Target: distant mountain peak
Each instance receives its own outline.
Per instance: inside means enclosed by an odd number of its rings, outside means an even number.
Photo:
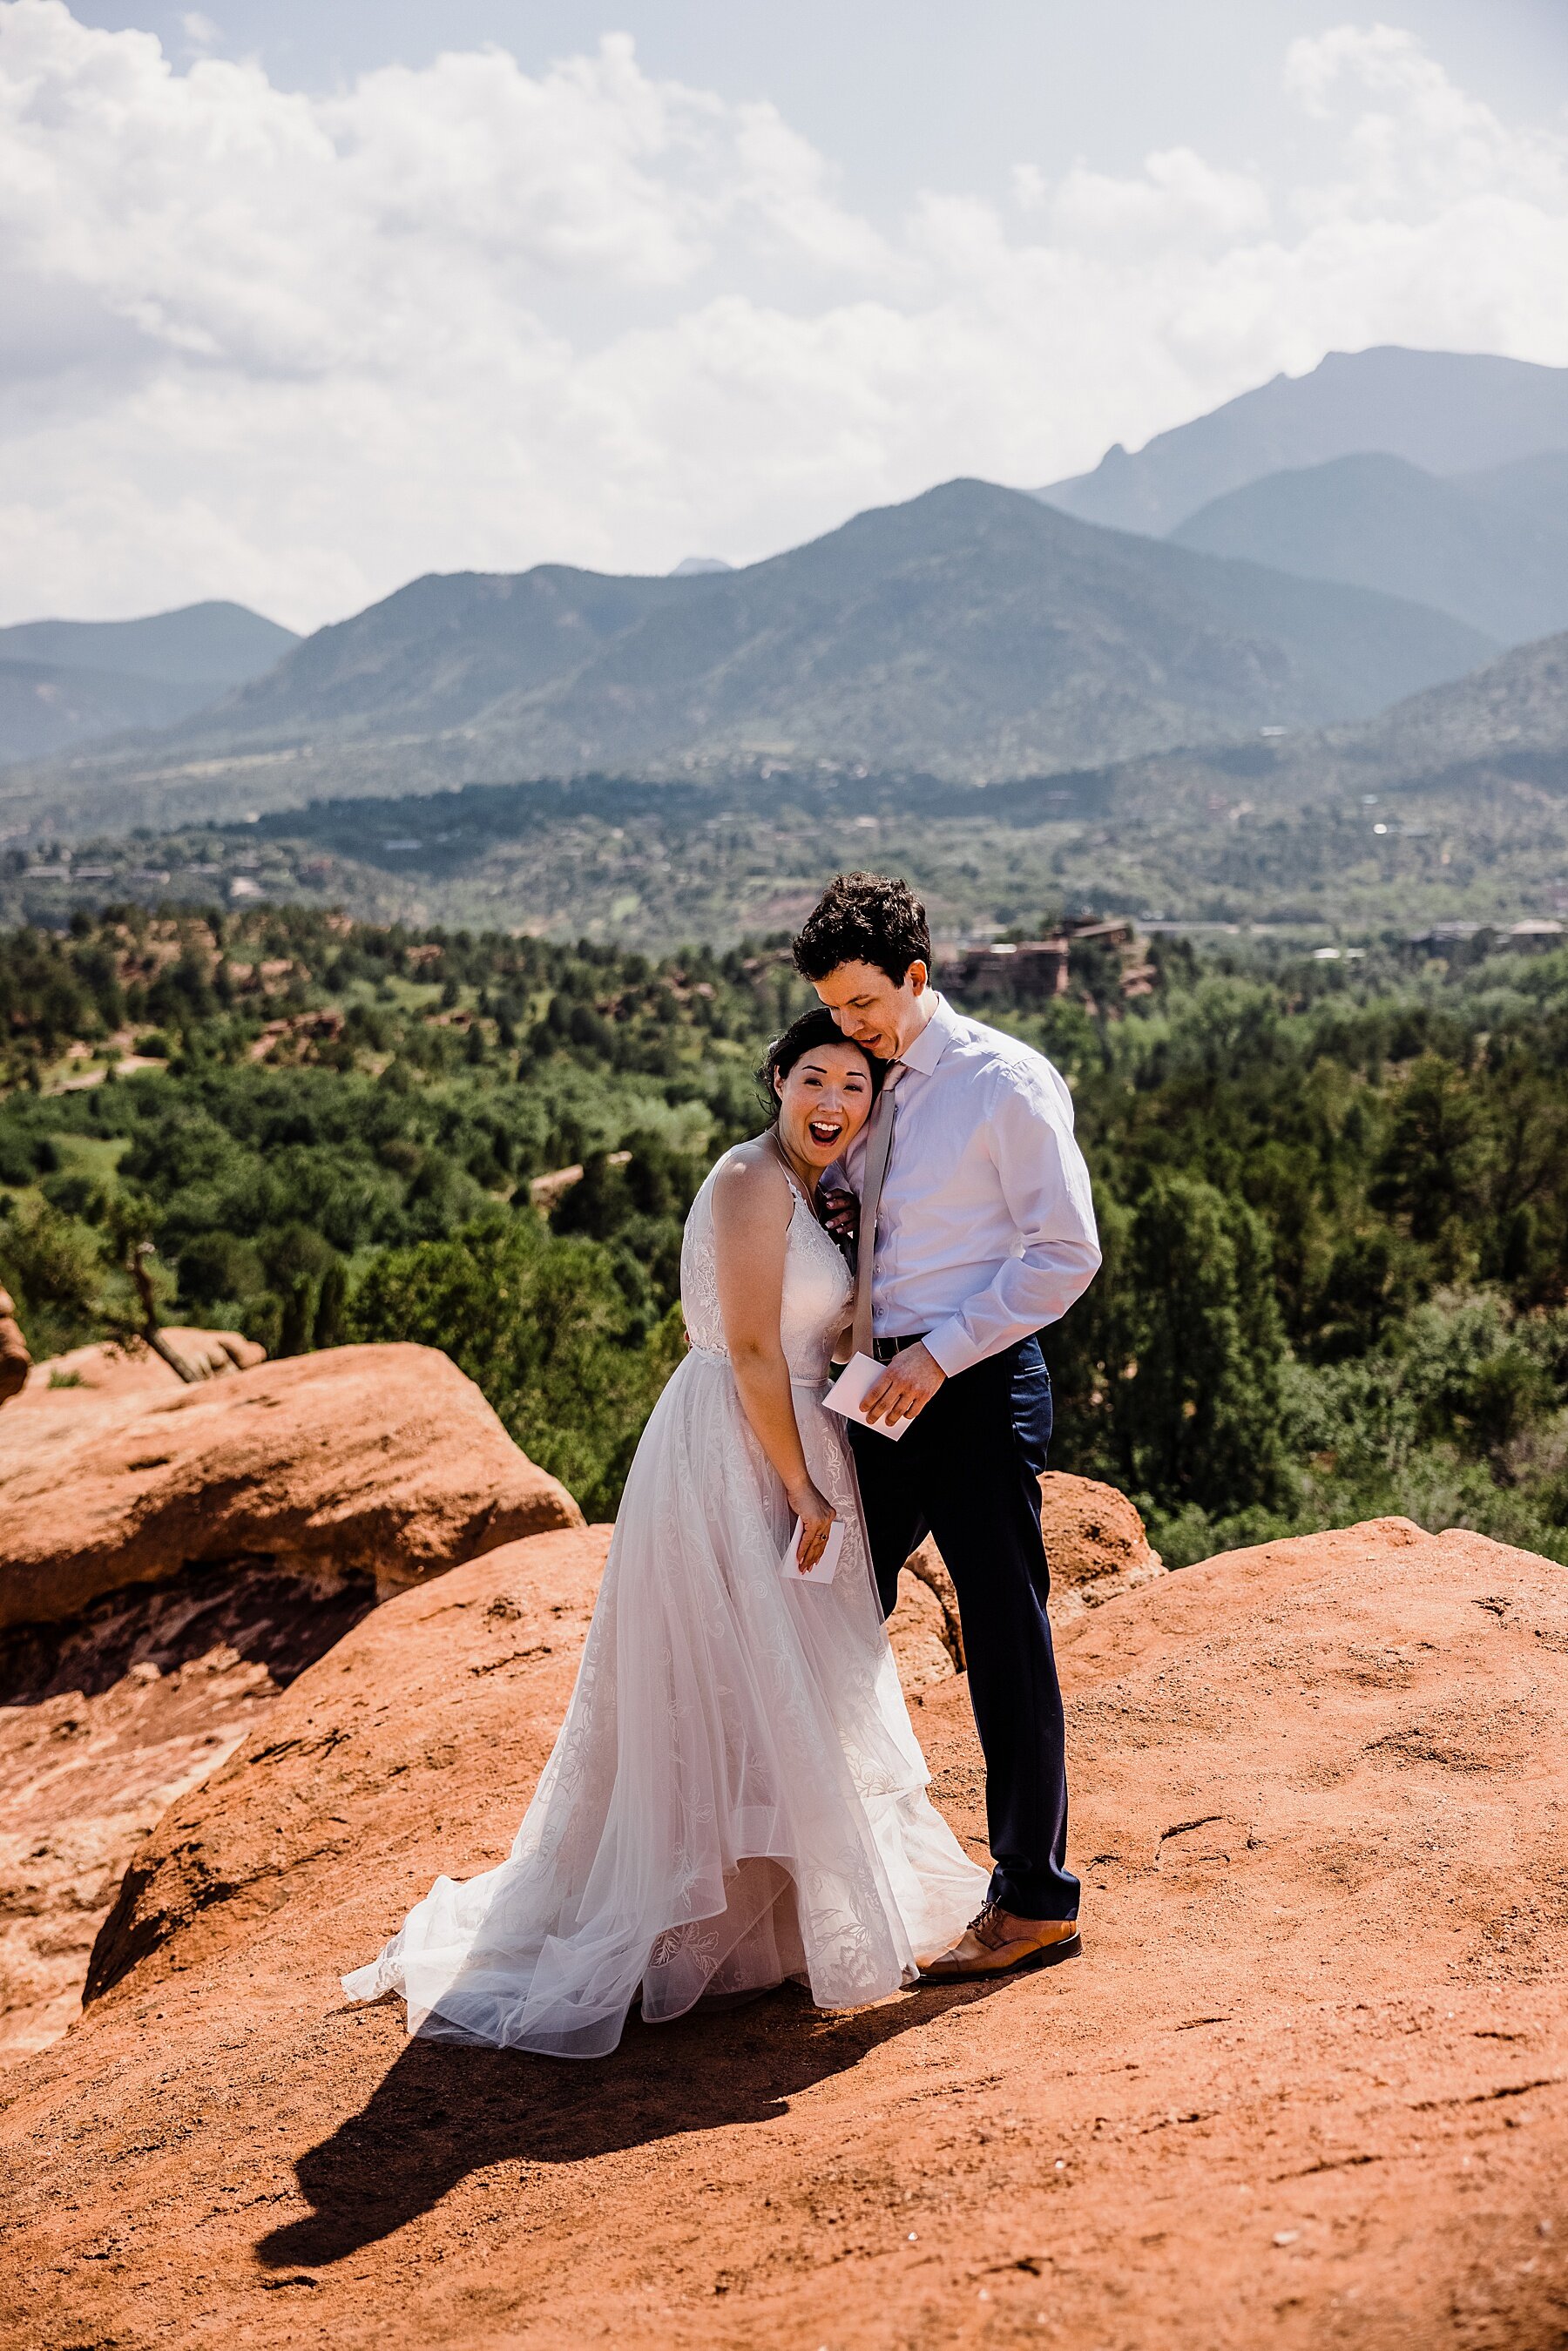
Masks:
[[[674,578],[682,578],[730,571],[734,567],[725,560],[715,557],[692,555],[684,558],[673,568],[668,576]]]
[[[260,674],[301,641],[296,633],[232,601],[210,600],[163,612],[122,621],[97,622],[48,618],[0,628],[0,663],[41,662],[69,670],[95,671],[223,688]]]
[[[1385,344],[1357,352],[1333,351],[1301,377],[1282,374],[1183,425],[1156,435],[1133,455],[1116,443],[1092,471],[1051,486],[1036,494],[1045,502],[1091,522],[1163,538],[1212,500],[1279,471],[1309,467],[1356,453],[1385,452],[1441,476],[1462,474],[1568,447],[1568,370],[1491,355],[1428,351]]]
[[[1546,452],[1462,475],[1441,476],[1385,452],[1343,455],[1310,467],[1281,469],[1207,503],[1168,535],[1172,543],[1319,580],[1342,581],[1435,605],[1506,644],[1529,642],[1568,629],[1568,452]]]
[[[0,763],[47,756],[134,730],[165,727],[208,705],[225,693],[264,674],[301,642],[296,633],[233,601],[213,600],[149,616],[119,622],[87,622],[49,618],[0,628]]]

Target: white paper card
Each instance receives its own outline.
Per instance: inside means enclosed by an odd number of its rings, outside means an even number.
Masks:
[[[789,1543],[782,1557],[781,1567],[784,1573],[799,1583],[831,1583],[837,1570],[844,1539],[845,1524],[840,1518],[831,1527],[821,1556],[810,1570],[802,1572],[799,1565],[798,1555],[803,1523],[797,1520]]]
[[[856,1353],[823,1397],[824,1406],[862,1425],[874,1427],[874,1432],[894,1442],[900,1441],[912,1423],[904,1418],[890,1428],[884,1422],[868,1423],[861,1400],[887,1367],[862,1353]]]

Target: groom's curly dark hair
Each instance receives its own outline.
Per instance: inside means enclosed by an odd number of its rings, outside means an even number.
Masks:
[[[821,980],[844,963],[863,962],[881,969],[899,987],[916,959],[931,967],[932,945],[925,907],[903,878],[857,872],[836,875],[794,940],[793,956],[797,968],[808,980]]]

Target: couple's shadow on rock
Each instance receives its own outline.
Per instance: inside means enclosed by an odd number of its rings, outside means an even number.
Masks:
[[[873,2008],[835,2015],[813,2009],[803,1995],[788,1990],[749,2007],[652,2027],[630,2020],[620,2051],[601,2062],[578,2064],[414,2039],[408,2043],[364,2107],[304,2155],[296,2166],[299,2187],[314,2210],[260,2240],[256,2256],[267,2268],[326,2266],[383,2239],[435,2206],[466,2176],[501,2163],[573,2164],[688,2133],[778,2118],[792,2097],[851,2068],[885,2043],[1001,1988],[997,1983],[915,1993]]]

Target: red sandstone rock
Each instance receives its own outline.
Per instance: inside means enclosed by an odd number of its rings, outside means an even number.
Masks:
[[[1104,1483],[1064,1473],[1049,1472],[1041,1478],[1042,1529],[1055,1594],[1077,1593],[1090,1606],[1131,1589],[1165,1571],[1159,1554],[1151,1550],[1140,1514],[1124,1494]]]
[[[308,1879],[335,1908],[343,1899],[345,1863],[366,1837],[396,1852],[423,1841],[429,1800],[453,1829],[448,1874],[467,1875],[504,1855],[566,1708],[612,1530],[596,1525],[508,1543],[375,1610],[275,1702],[256,1739],[166,1813],[131,1870],[93,1954],[89,1999],[135,1966],[141,1982],[241,1944]],[[487,1751],[492,1764],[453,1808],[452,1762]],[[369,1957],[389,1933],[371,1903],[364,1911]],[[475,1831],[484,1839],[484,1859],[475,1858]]]
[[[1042,1530],[1051,1572],[1050,1616],[1058,1627],[1086,1609],[1117,1597],[1166,1572],[1158,1553],[1150,1548],[1140,1514],[1125,1495],[1105,1484],[1064,1473],[1048,1472],[1040,1478]],[[889,1625],[898,1647],[898,1628],[908,1609],[911,1629],[917,1615],[943,1644],[956,1670],[965,1666],[960,1613],[951,1577],[934,1538],[928,1538],[906,1563],[901,1583],[899,1606]],[[927,1601],[915,1597],[922,1583],[936,1602],[942,1621],[937,1627]]]
[[[256,1562],[186,1572],[162,1583],[109,1593],[68,1626],[36,1626],[5,1635],[0,1657],[0,2064],[47,2045],[78,2016],[90,1952],[132,1856],[170,1802],[225,1759],[298,1672],[325,1652],[376,1600],[371,1578],[318,1572],[306,1579]]]
[[[324,1351],[158,1395],[77,1399],[70,1413],[13,1411],[0,1422],[0,1625],[69,1619],[107,1591],[162,1580],[194,1563],[259,1556],[297,1573],[365,1572],[383,1593],[528,1533],[582,1523],[572,1498],[516,1447],[477,1388],[439,1351],[392,1343]]]
[[[15,1318],[15,1305],[8,1293],[0,1287],[0,1405],[20,1393],[27,1379],[31,1360],[26,1341]]]
[[[476,1392],[444,1358],[413,1347],[340,1351],[192,1388],[148,1349],[78,1351],[83,1387],[33,1386],[0,1435],[0,1624],[9,1625],[0,1659],[0,2063],[47,2044],[77,2013],[90,1947],[130,1861],[169,1802],[220,1763],[288,1682],[396,1583],[504,1540],[520,1526],[572,1523],[575,1505],[517,1451]],[[228,1334],[179,1333],[176,1339],[225,1351]]]
[[[939,1593],[921,1573],[906,1571],[901,1577],[898,1604],[888,1622],[888,1632],[904,1688],[912,1699],[936,1682],[950,1678],[958,1669],[948,1614]]]
[[[175,1370],[141,1340],[133,1337],[122,1342],[98,1342],[32,1365],[21,1397],[29,1408],[46,1402],[51,1410],[68,1410],[87,1395],[176,1395],[185,1384]],[[226,1376],[235,1371],[253,1369],[267,1360],[265,1348],[238,1332],[169,1325],[161,1334],[201,1377]]]
[[[1568,1845],[1559,1752],[1568,1695],[1568,1573],[1530,1554],[1394,1520],[1237,1554],[1152,1583],[1060,1628],[1086,1922],[1083,1961],[993,1989],[918,1992],[850,2016],[819,2017],[796,1995],[629,2036],[617,2057],[583,2067],[405,2041],[396,2008],[345,2009],[336,1975],[366,1956],[439,1869],[464,1875],[503,1853],[565,1704],[603,1538],[564,1531],[480,1559],[375,1611],[276,1701],[264,1729],[159,1826],[100,1953],[113,1986],[59,2044],[5,2074],[0,2095],[0,2326],[21,2351],[111,2339],[125,2351],[203,2340],[369,2351],[562,2351],[601,2335],[632,2346],[992,2345],[1047,2339],[1171,2351],[1443,2351],[1555,2342],[1568,2290],[1568,2020],[1563,2001]],[[978,1837],[980,1779],[962,1681],[943,1679],[916,1709],[940,1798],[963,1835]]]

